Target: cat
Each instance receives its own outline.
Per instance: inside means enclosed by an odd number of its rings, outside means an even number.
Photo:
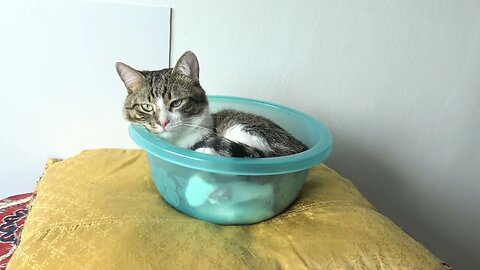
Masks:
[[[207,96],[199,81],[199,61],[193,52],[187,51],[179,59],[174,68],[170,68],[154,71],[140,71],[120,62],[116,63],[116,69],[128,92],[124,105],[123,115],[129,122],[142,125],[153,134],[177,146],[208,154],[244,158],[262,158],[283,156],[295,154],[305,151],[308,147],[285,130],[267,118],[247,112],[228,109],[210,113]],[[277,211],[275,201],[282,201],[278,180],[250,181],[249,176],[244,176],[241,181],[228,181],[228,176],[202,172],[190,176],[186,182],[183,195],[186,204],[206,214],[219,215],[233,220],[247,216],[253,220],[259,220],[259,217],[270,217]]]
[[[195,54],[188,50],[179,59],[174,68],[168,68],[156,71],[139,71],[121,62],[116,63],[116,69],[128,92],[124,106],[124,115],[127,120],[133,123],[142,125],[153,134],[177,146],[204,153],[224,156],[258,158],[284,156],[304,152],[308,147],[279,126],[265,117],[245,112],[229,109],[210,114],[206,93],[199,83],[199,63]]]

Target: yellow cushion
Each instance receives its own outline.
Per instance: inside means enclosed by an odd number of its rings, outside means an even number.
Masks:
[[[24,228],[21,242],[7,269],[444,269],[433,255],[370,205],[350,182],[322,164],[312,170],[298,200],[283,214],[260,224],[245,226],[220,226],[189,218],[171,208],[161,199],[151,180],[145,154],[136,150],[117,150],[108,149],[86,151],[75,157],[56,163],[47,169],[37,188],[37,194]]]

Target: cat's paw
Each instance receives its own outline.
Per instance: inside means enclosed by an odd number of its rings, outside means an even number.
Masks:
[[[210,193],[208,200],[211,204],[217,204],[223,201],[227,201],[229,200],[231,196],[230,192],[227,188],[223,187],[219,187]]]
[[[201,147],[203,148],[199,148],[194,151],[202,153],[206,154],[215,155],[220,155],[212,148],[207,148]]]

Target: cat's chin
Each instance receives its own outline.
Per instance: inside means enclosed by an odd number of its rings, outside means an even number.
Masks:
[[[160,138],[165,140],[170,141],[173,139],[175,132],[169,131],[161,131],[159,132],[155,132],[155,135]]]

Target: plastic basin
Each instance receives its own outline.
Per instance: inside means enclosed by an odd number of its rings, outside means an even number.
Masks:
[[[257,100],[224,96],[208,96],[211,112],[226,108],[232,108],[264,116],[281,126],[308,146],[309,150],[298,154],[281,157],[254,159],[250,158],[234,158],[203,154],[175,146],[151,134],[142,126],[130,124],[129,131],[132,140],[146,152],[153,181],[159,193],[167,203],[177,210],[191,217],[218,224],[247,224],[256,223],[270,218],[282,212],[295,200],[302,188],[310,168],[324,161],[332,151],[332,137],[327,128],[315,119],[303,113],[283,106]]]

